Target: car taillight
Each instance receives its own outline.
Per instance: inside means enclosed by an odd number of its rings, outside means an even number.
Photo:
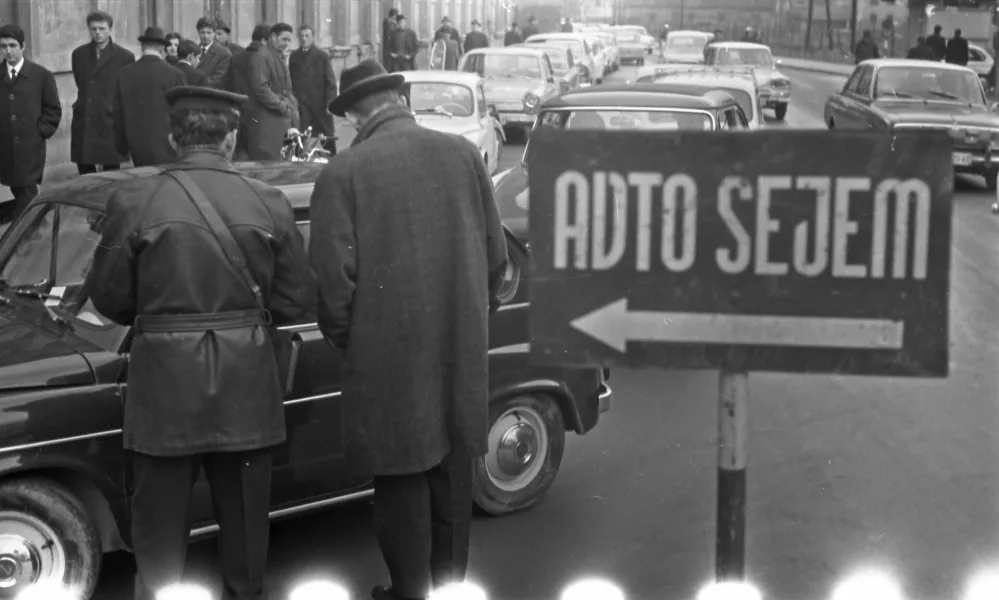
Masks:
[[[775,79],[770,82],[772,87],[779,88],[785,88],[790,87],[790,83],[788,80],[780,79]]]
[[[529,91],[523,98],[523,103],[526,112],[530,113],[535,111],[539,107],[541,98]]]

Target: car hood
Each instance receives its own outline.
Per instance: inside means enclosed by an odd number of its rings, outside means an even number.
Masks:
[[[875,100],[874,106],[892,116],[896,122],[914,122],[946,125],[950,126],[957,125],[982,127],[999,128],[999,115],[992,112],[985,106],[972,106],[968,104],[949,102],[928,102],[908,100],[890,100]]]
[[[507,226],[516,237],[522,240],[528,240],[528,216],[529,204],[527,171],[520,164],[511,168],[496,174],[493,178],[494,188],[494,195],[502,222]]]
[[[491,102],[520,102],[528,91],[532,91],[536,93],[540,93],[540,86],[536,82],[531,81],[503,78],[501,79],[487,79],[484,84],[487,100]]]
[[[478,127],[474,120],[459,117],[449,118],[443,115],[416,115],[416,122],[421,126],[431,130],[459,135],[469,134],[477,131]]]
[[[751,69],[757,84],[767,84],[774,79],[789,79],[776,69],[767,67],[755,67]]]
[[[39,300],[36,307],[14,300],[13,305],[0,309],[0,363],[0,390],[61,386],[90,385],[95,383],[95,376],[90,364],[84,357],[82,350],[87,346],[44,313]]]

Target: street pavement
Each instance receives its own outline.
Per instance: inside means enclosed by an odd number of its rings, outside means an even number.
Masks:
[[[958,599],[971,572],[999,559],[997,406],[999,353],[995,331],[999,318],[999,219],[989,213],[991,198],[978,178],[959,178],[955,202],[951,308],[952,372],[947,381],[767,374],[751,376],[748,535],[748,572],[770,600],[826,599],[834,582],[860,566],[887,568],[902,581],[911,600]],[[717,373],[618,369],[611,374],[616,403],[590,435],[569,437],[561,472],[543,503],[526,512],[500,519],[483,518],[474,522],[471,578],[484,584],[494,600],[555,600],[564,584],[582,575],[602,575],[620,582],[632,600],[688,600],[713,573]],[[370,528],[371,510],[366,503],[275,524],[268,578],[280,600],[295,583],[317,575],[340,578],[360,600],[387,577]],[[824,99],[842,84],[843,77],[789,69],[795,100],[781,129],[821,128]],[[97,599],[128,599],[134,567],[128,554],[109,556]],[[214,542],[193,545],[189,563],[192,579],[215,583]],[[502,159],[507,167],[519,160],[523,146],[510,146]]]

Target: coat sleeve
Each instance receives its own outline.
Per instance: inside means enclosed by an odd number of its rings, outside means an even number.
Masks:
[[[281,199],[274,204],[280,207],[273,215],[276,222],[276,230],[281,234],[274,247],[274,275],[268,300],[268,307],[275,326],[287,325],[298,321],[311,312],[315,305],[316,293],[315,279],[310,269],[302,235],[298,229],[290,202],[284,194],[275,190]]]
[[[318,178],[310,202],[311,230],[309,252],[311,264],[318,281],[318,325],[326,339],[339,349],[347,348],[356,284],[357,270],[355,222],[355,213],[348,183],[340,161],[335,157]]]
[[[39,133],[43,139],[49,139],[54,135],[58,128],[62,115],[62,107],[59,96],[57,85],[54,76],[51,72],[46,71],[43,84],[41,100],[41,114],[37,125]]]
[[[497,296],[502,284],[508,261],[508,254],[506,244],[506,238],[493,193],[493,187],[486,165],[477,152],[473,158],[482,202],[485,224],[489,293],[489,305],[490,313],[495,312],[501,306]]]
[[[279,96],[271,89],[270,80],[271,73],[263,49],[255,53],[251,60],[249,71],[249,77],[250,93],[257,102],[268,110],[284,116],[284,105]]]
[[[226,75],[232,62],[232,54],[226,50],[221,52],[221,55],[212,72],[208,77],[208,85],[216,87],[221,87],[224,83]]]
[[[137,258],[134,248],[137,227],[132,223],[130,204],[135,200],[116,190],[109,196],[107,215],[100,242],[96,248],[92,264],[85,282],[85,288],[96,309],[107,318],[121,325],[128,326],[133,322],[137,312],[135,274]]]
[[[113,104],[114,136],[116,148],[117,152],[122,155],[127,155],[129,151],[127,140],[125,133],[125,120],[123,112],[123,87],[124,73],[119,72],[115,86],[115,91]]]
[[[324,104],[324,110],[327,110],[329,103],[337,97],[338,93],[338,86],[335,73],[332,64],[332,60],[328,59],[323,61],[324,65],[324,71],[326,94]],[[323,54],[326,54],[324,50]]]
[[[82,53],[80,48],[76,48],[71,55],[71,68],[74,80],[75,83],[78,89],[78,95],[77,99],[74,103],[80,102],[83,91],[82,88],[82,68],[81,61]]]

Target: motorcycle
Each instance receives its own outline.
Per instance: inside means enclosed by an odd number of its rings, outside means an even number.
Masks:
[[[311,126],[303,132],[293,127],[286,133],[281,154],[283,160],[291,162],[306,162],[327,163],[333,155],[326,147],[326,143],[333,142],[338,138],[334,136],[326,136],[322,134],[313,135]]]

